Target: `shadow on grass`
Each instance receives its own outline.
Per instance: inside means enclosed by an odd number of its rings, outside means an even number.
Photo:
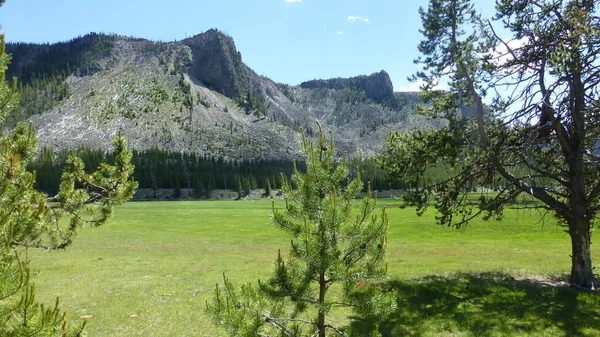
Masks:
[[[600,336],[600,293],[576,291],[565,286],[549,286],[533,280],[517,280],[510,276],[498,273],[486,273],[482,274],[456,274],[445,276],[429,276],[416,280],[389,282],[390,288],[395,290],[397,307],[393,312],[382,316],[374,316],[360,319],[353,317],[352,330],[362,335],[368,335],[377,327],[383,336],[536,336]]]

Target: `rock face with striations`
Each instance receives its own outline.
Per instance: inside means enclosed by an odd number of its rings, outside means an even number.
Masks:
[[[382,102],[385,98],[389,98],[393,96],[393,86],[388,73],[383,70],[377,73],[374,73],[368,76],[360,76],[349,78],[338,78],[323,80],[314,80],[301,83],[300,86],[306,89],[314,89],[323,88],[339,90],[346,88],[353,88],[363,90],[368,98],[370,98],[377,102]]]
[[[242,62],[242,58],[241,53],[237,51],[235,44],[232,38],[215,29],[211,29],[203,33],[181,41],[185,45],[191,49],[193,57],[193,64],[190,70],[191,74],[208,87],[226,96],[238,101],[243,98],[254,85],[258,76]]]

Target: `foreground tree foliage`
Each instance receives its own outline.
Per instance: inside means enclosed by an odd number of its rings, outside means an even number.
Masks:
[[[573,286],[584,289],[595,289],[590,250],[592,228],[599,208],[600,182],[598,150],[599,128],[600,34],[597,1],[583,0],[498,0],[495,21],[482,20],[469,0],[431,0],[427,9],[421,9],[424,40],[418,45],[423,57],[417,60],[424,68],[413,79],[424,81],[422,97],[429,103],[422,111],[432,116],[449,120],[447,126],[439,130],[419,131],[406,135],[394,133],[387,138],[387,148],[380,157],[380,164],[388,171],[390,178],[409,180],[414,187],[408,191],[405,200],[421,212],[432,202],[439,212],[438,223],[460,227],[478,215],[501,217],[504,206],[528,195],[540,210],[554,214],[566,228],[572,243],[572,264],[570,281]],[[424,186],[420,183],[427,168],[445,166],[454,176],[438,184]],[[505,186],[492,196],[482,193],[479,200],[473,201],[472,192],[482,186],[489,186],[493,180],[505,181]],[[473,116],[456,114],[460,105],[474,106]],[[447,80],[448,90],[436,89],[439,82]],[[490,102],[486,108],[484,98]]]
[[[85,172],[82,161],[73,155],[68,158],[57,195],[50,197],[34,189],[35,174],[26,170],[27,163],[35,156],[36,146],[35,130],[31,124],[20,123],[12,132],[0,138],[0,336],[59,336],[80,335],[85,323],[74,329],[68,326],[65,315],[58,307],[58,301],[49,308],[35,301],[33,284],[30,280],[30,271],[26,255],[28,248],[62,249],[71,244],[79,229],[86,223],[96,226],[103,224],[111,216],[112,207],[131,198],[137,185],[132,178],[133,167],[130,163],[131,153],[127,148],[124,138],[119,136],[114,139],[113,164],[101,164],[97,171],[90,174]],[[6,83],[4,76],[10,58],[5,52],[4,36],[0,34],[0,119],[8,115],[18,104],[16,79],[10,86]]]
[[[238,289],[225,276],[223,285],[217,285],[215,297],[207,306],[216,323],[225,327],[231,336],[307,336],[346,335],[342,328],[332,323],[331,314],[335,307],[351,307],[359,313],[376,313],[379,309],[392,307],[393,298],[381,291],[380,281],[385,277],[386,269],[384,262],[386,246],[387,216],[384,208],[380,216],[375,215],[376,201],[369,191],[358,208],[352,207],[353,199],[363,189],[359,176],[348,182],[348,170],[345,162],[336,162],[333,140],[328,142],[319,125],[319,135],[315,143],[303,136],[303,147],[306,158],[306,174],[295,170],[290,182],[284,182],[285,208],[281,210],[274,209],[273,220],[276,226],[293,235],[290,252],[288,256],[279,252],[274,267],[273,275],[265,282],[259,282],[257,287],[249,284]]]

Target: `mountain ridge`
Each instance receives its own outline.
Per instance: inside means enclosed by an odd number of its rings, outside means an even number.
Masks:
[[[348,78],[307,81],[295,86],[278,83],[258,74],[245,64],[231,37],[215,29],[176,42],[155,42],[143,39],[112,35],[92,34],[56,44],[7,44],[7,51],[15,56],[7,74],[19,77],[24,99],[24,106],[14,120],[29,119],[34,121],[41,144],[63,148],[71,148],[83,145],[96,148],[108,146],[111,136],[123,132],[133,148],[141,150],[156,147],[167,150],[193,152],[205,155],[233,159],[298,158],[300,151],[300,126],[311,136],[316,119],[333,132],[339,151],[364,156],[375,154],[384,144],[384,138],[390,131],[439,126],[440,121],[432,121],[415,113],[415,106],[419,101],[414,93],[394,93],[391,81],[385,71]]]

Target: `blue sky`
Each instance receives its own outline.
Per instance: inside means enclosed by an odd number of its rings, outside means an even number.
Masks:
[[[8,0],[0,10],[0,24],[8,42],[51,42],[64,41],[89,32],[104,32],[164,41],[180,40],[215,27],[232,36],[244,62],[258,73],[279,82],[295,85],[303,81],[319,78],[345,77],[368,74],[382,70],[389,72],[396,91],[411,87],[406,78],[417,70],[412,61],[418,56],[417,45],[421,37],[418,7],[427,5],[427,0],[174,0],[170,1],[140,0]],[[493,0],[480,0],[484,13],[490,13],[493,7]]]

